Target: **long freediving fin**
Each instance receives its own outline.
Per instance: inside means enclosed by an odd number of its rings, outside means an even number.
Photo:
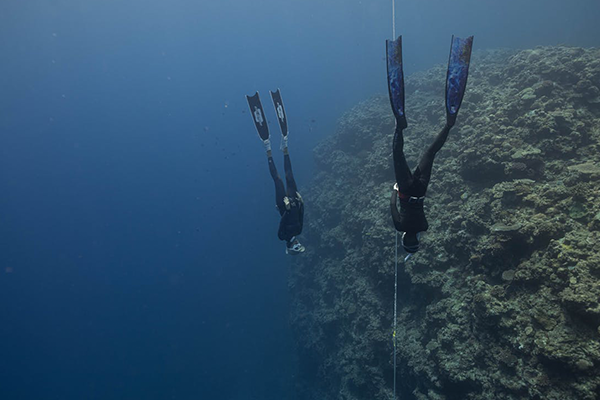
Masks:
[[[398,128],[403,129],[407,127],[407,122],[405,114],[404,102],[405,98],[403,69],[402,50],[402,36],[398,36],[397,40],[386,40],[387,75],[389,95],[393,112],[396,118]]]
[[[454,124],[464,96],[466,88],[472,48],[473,36],[463,39],[452,36],[451,48],[448,65],[446,88],[446,110],[448,122],[452,125]]]
[[[266,118],[262,104],[258,92],[257,92],[252,96],[246,96],[252,117],[259,136],[263,142],[267,143],[269,140],[269,132]]]
[[[278,89],[274,92],[270,90],[270,93],[275,109],[280,128],[281,128],[282,135],[286,138],[288,134],[288,129],[287,118],[286,114],[281,95],[280,89]]]

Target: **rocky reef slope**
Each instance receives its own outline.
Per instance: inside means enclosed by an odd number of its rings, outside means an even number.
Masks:
[[[422,250],[399,269],[398,330],[399,398],[424,400],[507,399],[600,399],[600,89],[600,50],[563,47],[546,47],[517,52],[491,52],[474,54],[467,93],[457,123],[437,157],[425,205],[431,227],[422,240]],[[319,389],[318,399],[391,399],[394,254],[395,236],[388,207],[393,181],[391,145],[394,122],[386,95],[362,102],[344,115],[335,134],[315,149],[318,172],[311,187],[304,193],[307,211],[305,240],[308,250],[293,268],[289,286],[293,297],[292,323],[297,336],[304,378]],[[409,127],[405,132],[405,153],[412,166],[443,125],[444,66],[408,77],[406,102]]]

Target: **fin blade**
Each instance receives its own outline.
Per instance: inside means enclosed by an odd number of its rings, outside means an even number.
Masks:
[[[270,92],[274,107],[275,107],[276,114],[282,134],[286,138],[288,134],[288,128],[287,117],[281,95],[279,87],[275,92],[271,91]]]
[[[398,126],[402,129],[406,128],[407,124],[406,120],[404,100],[405,100],[404,79],[403,71],[402,48],[402,36],[400,36],[395,40],[386,40],[387,75],[389,96],[393,112],[396,118]]]
[[[467,81],[473,42],[473,36],[463,39],[453,36],[452,39],[448,67],[446,85],[446,107],[447,115],[451,117],[456,117],[460,108],[466,89]]]
[[[260,99],[258,91],[252,96],[245,95],[250,109],[250,113],[252,117],[257,131],[259,136],[263,142],[269,139],[269,133],[268,126],[266,118],[262,104]]]

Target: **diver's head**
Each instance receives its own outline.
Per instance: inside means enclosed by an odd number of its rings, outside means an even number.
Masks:
[[[297,237],[292,237],[286,244],[286,254],[293,255],[297,255],[304,252],[305,251],[305,247],[295,238]]]
[[[402,236],[402,245],[407,252],[411,254],[416,253],[419,249],[419,245],[420,233],[416,232],[404,232]]]

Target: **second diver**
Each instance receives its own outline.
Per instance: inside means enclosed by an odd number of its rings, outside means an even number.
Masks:
[[[279,239],[286,242],[286,254],[296,255],[305,251],[304,246],[298,241],[297,236],[301,234],[303,228],[304,204],[301,196],[298,191],[294,178],[288,148],[288,132],[287,119],[281,96],[280,89],[274,92],[270,92],[282,133],[282,141],[281,146],[284,156],[284,167],[287,190],[276,168],[272,155],[270,137],[267,122],[258,92],[251,96],[246,96],[255,125],[266,151],[270,173],[275,185],[276,205],[281,217],[278,233]]]
[[[396,119],[396,125],[393,143],[393,159],[396,182],[391,199],[391,212],[396,231],[403,232],[402,239],[402,245],[409,255],[418,251],[420,234],[428,229],[428,223],[424,213],[423,204],[430,179],[435,155],[444,145],[450,130],[454,126],[466,87],[473,40],[472,36],[465,39],[453,37],[451,47],[447,73],[445,103],[446,101],[446,124],[422,156],[415,170],[411,172],[404,155],[403,148],[404,142],[403,131],[407,126],[404,104],[404,80],[402,64],[402,36],[394,41],[387,41],[387,69],[389,94],[393,112]],[[398,210],[397,204],[399,199],[400,206]]]

